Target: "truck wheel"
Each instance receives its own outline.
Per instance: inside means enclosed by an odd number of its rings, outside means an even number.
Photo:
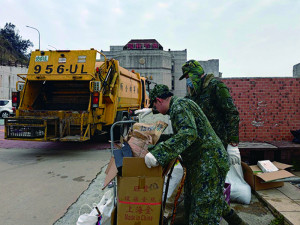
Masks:
[[[1,117],[4,118],[8,118],[9,116],[9,112],[5,111],[1,112]]]

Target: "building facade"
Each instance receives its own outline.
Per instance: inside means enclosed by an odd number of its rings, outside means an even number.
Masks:
[[[222,77],[222,73],[219,72],[219,59],[210,59],[212,60],[202,61],[198,61],[203,68],[203,70],[204,70],[206,74],[214,74],[215,77],[220,77],[220,78]]]
[[[300,77],[300,63],[295,65],[293,67],[293,77]]]
[[[139,39],[135,40],[133,39],[124,46],[110,46],[110,51],[102,51],[102,53],[106,55],[107,58],[113,58],[118,60],[121,66],[129,70],[134,70],[142,75],[140,76],[148,77],[151,82],[150,88],[153,88],[155,84],[164,84],[168,86],[176,96],[184,96],[186,93],[186,85],[184,81],[179,81],[179,78],[182,74],[181,67],[183,63],[187,61],[187,49],[183,50],[173,51],[169,49],[168,51],[163,50],[163,47],[154,39]],[[101,56],[101,60],[105,60],[103,56]]]

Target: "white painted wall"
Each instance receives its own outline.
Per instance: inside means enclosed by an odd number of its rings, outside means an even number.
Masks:
[[[28,70],[28,68],[24,67],[4,66],[0,66],[0,99],[11,99],[11,93],[12,91],[16,91],[16,82],[21,80],[23,80],[16,75],[18,74],[26,74]]]

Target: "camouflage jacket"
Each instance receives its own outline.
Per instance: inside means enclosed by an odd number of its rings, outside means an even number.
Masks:
[[[207,117],[216,133],[222,141],[223,145],[226,147],[231,142],[235,143],[239,143],[239,113],[236,107],[230,94],[227,86],[221,81],[214,78],[213,74],[209,74],[201,78],[196,74],[190,73],[189,76],[193,84],[194,88],[191,93],[190,98],[196,102],[201,108]]]
[[[222,174],[225,176],[229,169],[228,155],[220,140],[214,131],[205,115],[199,106],[192,100],[185,98],[180,98],[173,96],[170,102],[169,113],[172,124],[174,135],[169,139],[154,146],[150,146],[148,149],[154,156],[162,166],[166,166],[170,161],[180,155],[181,155],[185,166],[193,171],[200,173],[205,177],[209,177],[209,168],[217,166]]]

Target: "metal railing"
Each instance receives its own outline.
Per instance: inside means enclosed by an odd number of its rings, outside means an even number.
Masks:
[[[113,151],[117,149],[114,149],[114,140],[113,129],[116,128],[114,127],[118,125],[131,124],[138,122],[133,120],[128,120],[126,121],[120,121],[116,122],[112,125],[110,130],[111,144],[111,156],[113,156]],[[116,203],[116,179],[115,177],[112,181],[112,183],[114,190],[114,201],[113,203],[115,207]]]

